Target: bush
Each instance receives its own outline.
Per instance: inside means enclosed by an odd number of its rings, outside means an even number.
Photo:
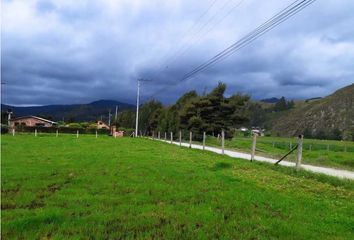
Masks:
[[[81,127],[83,126],[79,123],[70,123],[65,126],[65,127],[79,129],[83,128]]]
[[[9,130],[8,125],[2,124],[1,125],[1,134],[5,134],[9,132]]]

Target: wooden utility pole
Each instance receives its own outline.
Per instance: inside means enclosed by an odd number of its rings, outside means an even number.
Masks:
[[[296,170],[300,170],[302,158],[303,142],[303,135],[299,135],[298,138],[297,156],[296,166]]]
[[[222,140],[221,138],[222,152],[223,155],[224,153],[224,144],[225,134],[223,129],[222,131],[221,136]]]
[[[206,136],[206,132],[203,132],[203,150],[205,150],[205,146]]]
[[[256,144],[257,134],[258,133],[253,133],[252,147],[251,150],[251,161],[253,161],[255,157]]]

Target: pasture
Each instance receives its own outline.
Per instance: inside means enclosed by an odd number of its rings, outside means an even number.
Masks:
[[[2,239],[322,239],[354,239],[354,186],[352,182],[276,166],[236,159],[212,153],[189,149],[141,138],[114,138],[103,136],[82,135],[78,138],[72,135],[62,135],[58,137],[51,135],[18,135],[14,137],[7,135],[2,137],[1,145],[2,149],[1,214]]]

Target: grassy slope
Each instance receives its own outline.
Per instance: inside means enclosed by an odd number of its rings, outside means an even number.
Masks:
[[[97,139],[91,136],[83,136],[77,139],[71,136],[60,137],[2,136],[2,239],[69,239],[163,238],[168,239],[275,239],[353,239],[354,188],[352,183],[305,173],[296,173],[291,170],[234,159],[207,152],[182,148],[150,140],[125,138],[115,139],[104,137]]]
[[[287,136],[295,136],[303,132],[307,128],[315,134],[322,130],[328,133],[335,129],[339,129],[342,131],[344,139],[351,140],[354,126],[353,120],[354,116],[354,84],[340,89],[331,95],[321,99],[307,103],[297,104],[296,108],[281,113],[271,114],[272,131],[274,135]]]
[[[305,139],[303,146],[303,163],[314,165],[332,167],[332,168],[345,169],[354,171],[354,142],[350,142],[326,140]],[[296,138],[266,137],[259,137],[257,140],[257,155],[265,156],[279,159],[287,153],[290,148],[289,146],[291,141],[291,146],[295,146],[297,142]],[[252,137],[237,137],[233,139],[225,141],[225,147],[229,149],[234,149],[249,153],[252,145]],[[208,137],[206,144],[220,147],[220,141],[212,137]],[[294,162],[296,158],[296,150],[290,155],[284,160]],[[327,145],[329,145],[329,151],[327,151]]]

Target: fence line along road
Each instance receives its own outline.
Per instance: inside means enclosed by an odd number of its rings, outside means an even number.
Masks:
[[[155,139],[157,140],[171,144],[179,145],[180,146],[190,148],[203,150],[203,148],[208,151],[214,152],[219,154],[223,154],[231,157],[248,160],[248,162],[251,158],[251,154],[243,153],[235,151],[227,150],[223,150],[219,148],[207,146],[203,147],[203,145],[194,144],[190,143],[186,143],[182,142],[183,143],[173,141],[169,141],[162,139]],[[346,170],[342,170],[324,167],[315,166],[306,164],[301,164],[301,169],[309,171],[316,173],[319,173],[340,178],[342,178],[354,180],[354,172]],[[253,160],[268,163],[275,164],[278,160],[270,158],[255,155]],[[285,161],[283,161],[278,164],[287,167],[296,167],[296,163]],[[150,136],[149,139],[153,139]]]

